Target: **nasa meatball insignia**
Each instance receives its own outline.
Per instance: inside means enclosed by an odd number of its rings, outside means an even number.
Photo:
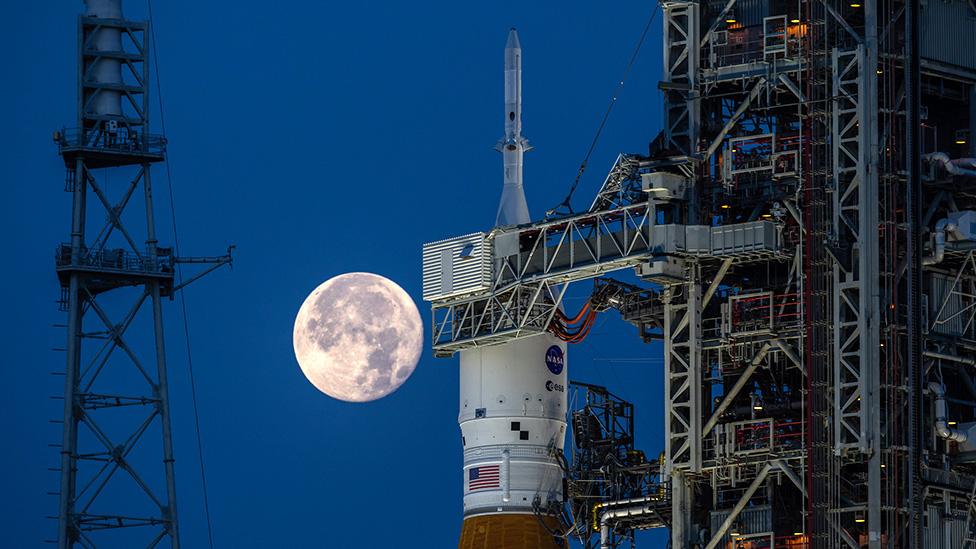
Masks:
[[[545,362],[550,372],[551,372],[555,375],[559,375],[562,371],[564,367],[564,357],[562,349],[557,345],[553,345],[548,348],[545,357]]]

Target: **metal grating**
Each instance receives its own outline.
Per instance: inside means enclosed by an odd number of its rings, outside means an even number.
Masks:
[[[423,247],[423,300],[432,301],[467,293],[488,290],[491,282],[491,246],[487,233],[479,232],[426,244]]]

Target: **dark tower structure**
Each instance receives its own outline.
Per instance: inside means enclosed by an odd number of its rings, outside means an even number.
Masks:
[[[154,547],[168,540],[171,547],[180,547],[162,310],[164,300],[204,273],[231,262],[230,255],[210,258],[178,258],[171,247],[160,246],[157,240],[151,167],[166,159],[166,138],[150,132],[149,67],[149,23],[124,19],[120,0],[88,0],[85,14],[78,19],[78,117],[76,127],[55,132],[55,140],[66,167],[65,191],[72,196],[70,241],[58,245],[54,258],[61,287],[60,305],[67,314],[67,335],[57,543],[59,547],[131,546],[138,544]],[[210,267],[185,282],[177,275],[179,263],[207,263]]]
[[[664,454],[655,462],[632,452],[633,430],[598,422],[607,406],[627,407],[590,387],[584,409],[574,415],[574,456],[565,472],[569,516],[553,535],[604,548],[626,543],[635,529],[669,527],[673,549],[956,548],[976,546],[976,97],[976,4],[971,0],[669,0],[658,3],[663,21],[663,127],[645,152],[620,155],[587,210],[431,243],[424,248],[425,296],[432,304],[432,347],[437,357],[548,333],[578,344],[596,313],[612,307],[639,328],[642,340],[663,346]],[[576,318],[561,313],[566,287],[622,269],[634,269],[641,287],[599,277],[590,298]]]

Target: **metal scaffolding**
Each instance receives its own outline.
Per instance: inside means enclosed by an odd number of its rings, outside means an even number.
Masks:
[[[659,484],[624,496],[601,491],[608,529],[566,523],[563,535],[609,547],[630,541],[633,529],[669,526],[673,548],[941,548],[974,546],[976,475],[976,43],[976,5],[960,0],[926,4],[896,0],[716,0],[663,2],[663,128],[644,154],[620,154],[587,213],[485,232],[476,254],[487,267],[482,281],[449,294],[432,285],[424,296],[433,303],[434,351],[444,357],[464,348],[551,331],[567,286],[597,277],[588,306],[598,312],[613,308],[639,329],[642,341],[663,340],[665,429]],[[425,280],[448,281],[465,242],[462,238],[437,242],[439,261],[425,261]],[[671,500],[668,520],[637,520],[650,514],[651,489]],[[606,275],[630,267],[647,285],[636,287],[614,281]],[[568,504],[576,511],[594,491],[571,490]]]
[[[65,190],[72,196],[71,239],[55,249],[55,265],[61,288],[60,306],[67,316],[66,355],[62,441],[60,445],[58,528],[58,547],[138,544],[154,547],[168,539],[171,547],[179,547],[179,528],[162,310],[164,301],[200,276],[232,261],[230,255],[205,258],[178,257],[172,248],[160,246],[157,240],[151,166],[166,159],[166,138],[150,132],[148,23],[122,19],[120,2],[96,7],[78,19],[78,127],[56,131],[55,140],[67,170]],[[176,274],[181,263],[205,264],[203,271],[184,281]],[[138,531],[141,535],[113,538],[111,532]]]

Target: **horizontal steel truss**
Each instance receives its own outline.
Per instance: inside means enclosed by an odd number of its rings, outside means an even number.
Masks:
[[[438,356],[449,356],[460,349],[499,343],[506,340],[534,335],[545,331],[565,292],[560,286],[588,279],[653,260],[658,254],[700,260],[708,255],[698,249],[679,249],[659,250],[654,237],[654,204],[646,202],[600,212],[593,212],[523,227],[496,229],[487,237],[495,246],[501,240],[531,243],[528,248],[508,256],[494,259],[491,288],[486,290],[432,302],[432,346]],[[727,264],[769,259],[780,256],[774,252],[738,251],[722,256]]]
[[[534,244],[527,252],[496,261],[492,287],[487,292],[433,303],[433,348],[438,355],[449,355],[464,348],[491,344],[545,332],[570,283],[585,280],[616,270],[635,266],[651,257],[652,210],[646,202],[601,212],[588,213],[518,229],[499,230],[492,233],[489,238],[514,237],[519,239],[534,238]],[[556,258],[567,258],[568,264],[556,264]]]

